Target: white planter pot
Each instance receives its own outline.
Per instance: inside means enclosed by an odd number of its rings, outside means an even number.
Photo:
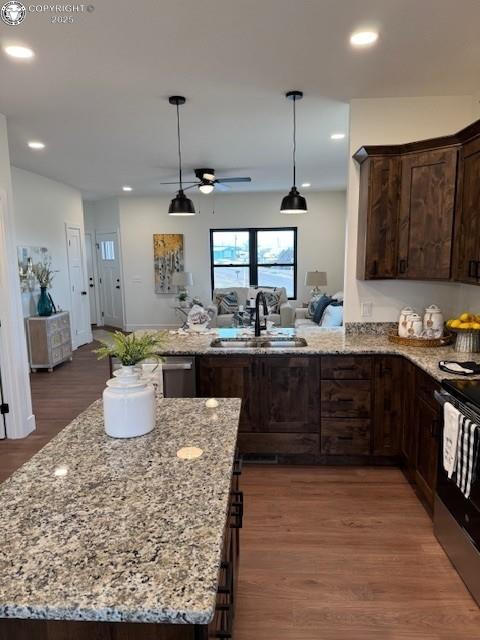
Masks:
[[[115,378],[107,381],[107,388],[103,391],[104,419],[105,431],[110,436],[116,438],[131,438],[140,436],[152,431],[155,425],[155,394],[153,385],[141,380],[138,374],[131,368],[124,367]]]

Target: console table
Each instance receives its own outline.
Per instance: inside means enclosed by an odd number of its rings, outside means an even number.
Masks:
[[[33,316],[27,318],[26,323],[30,365],[32,372],[36,372],[38,368],[47,368],[50,373],[53,369],[53,367],[68,360],[72,361],[72,348],[69,313],[65,311],[47,317]]]

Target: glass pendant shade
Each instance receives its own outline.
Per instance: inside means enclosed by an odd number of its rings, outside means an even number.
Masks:
[[[174,216],[190,216],[195,215],[195,210],[193,202],[184,194],[183,190],[179,190],[176,196],[172,200],[168,210],[168,214]]]
[[[302,214],[308,212],[306,199],[300,194],[295,186],[293,186],[288,195],[283,198],[281,205],[280,212],[283,214]]]

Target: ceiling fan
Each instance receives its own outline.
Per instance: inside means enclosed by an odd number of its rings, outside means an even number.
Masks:
[[[217,189],[220,191],[226,191],[230,189],[227,183],[242,183],[251,182],[251,177],[234,177],[216,178],[214,169],[210,168],[201,168],[193,170],[198,181],[187,181],[182,183],[190,185],[183,190],[191,189],[196,186],[203,194],[208,194]],[[179,182],[163,182],[162,185],[179,184]]]

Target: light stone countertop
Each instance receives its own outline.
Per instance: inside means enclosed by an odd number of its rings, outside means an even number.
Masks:
[[[223,537],[226,521],[241,402],[238,398],[219,400],[218,409],[207,409],[203,399],[165,399],[158,402],[156,428],[149,434],[135,439],[115,440],[104,433],[101,400],[94,403],[29,461],[0,486],[0,617],[44,619],[206,624],[213,618]],[[180,460],[175,453],[184,446],[201,447],[204,455],[194,460]]]
[[[456,353],[452,346],[432,348],[406,347],[390,342],[386,336],[378,334],[348,335],[341,329],[325,329],[313,327],[304,329],[300,328],[294,331],[295,335],[304,337],[307,342],[307,347],[265,348],[211,348],[210,343],[218,336],[231,337],[239,334],[239,330],[231,329],[221,329],[205,334],[190,333],[183,335],[176,333],[169,333],[166,345],[162,351],[162,355],[284,355],[371,354],[380,354],[397,355],[405,357],[438,381],[462,377],[446,373],[439,369],[438,364],[439,360],[474,361],[480,362],[480,353]],[[276,333],[292,334],[292,330],[284,329]],[[470,379],[480,379],[480,376],[469,376]]]

